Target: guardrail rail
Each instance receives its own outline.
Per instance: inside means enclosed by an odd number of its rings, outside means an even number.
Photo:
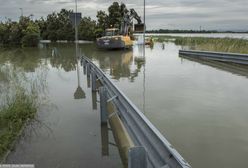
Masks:
[[[135,146],[140,147],[144,147],[147,152],[147,167],[152,168],[189,168],[191,167],[176,150],[168,141],[158,130],[136,106],[126,97],[122,91],[118,89],[114,83],[106,76],[104,72],[93,63],[90,59],[86,57],[82,57],[81,62],[84,65],[84,69],[87,69],[87,74],[93,74],[92,79],[100,81],[102,85],[106,88],[107,92],[107,97],[115,106],[118,112],[116,112],[119,116],[125,127]]]
[[[199,58],[213,60],[225,62],[229,62],[233,63],[242,64],[248,65],[248,55],[246,54],[229,53],[219,52],[212,52],[204,51],[186,50],[179,50],[179,56],[181,55],[186,56]]]

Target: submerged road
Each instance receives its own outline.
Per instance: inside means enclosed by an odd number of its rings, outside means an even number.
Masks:
[[[146,116],[161,132],[193,167],[211,167],[215,168],[224,167],[228,168],[237,167],[246,167],[248,163],[246,157],[248,153],[248,115],[247,111],[248,91],[248,79],[244,72],[237,74],[238,68],[234,72],[228,71],[221,64],[216,67],[178,57],[178,52],[181,46],[177,46],[173,43],[165,43],[164,49],[160,43],[156,43],[153,48],[146,48],[146,62],[141,62],[136,58],[141,56],[143,49],[137,47],[130,51],[113,51],[107,52],[95,50],[93,43],[80,45],[82,52],[93,60],[130,99],[143,111]],[[109,150],[109,155],[105,157],[106,151],[102,152],[101,132],[98,102],[96,110],[92,108],[95,97],[91,95],[91,89],[87,87],[87,80],[81,73],[80,78],[80,85],[85,94],[86,99],[74,99],[74,94],[78,87],[77,74],[75,62],[70,55],[74,55],[74,46],[60,44],[55,46],[51,44],[35,51],[24,50],[23,64],[11,63],[17,66],[24,66],[30,76],[43,68],[47,69],[47,101],[38,114],[39,123],[35,123],[25,131],[25,134],[8,159],[8,163],[33,163],[39,167],[82,167],[121,167],[122,165],[111,131],[108,133],[110,141]],[[51,50],[55,47],[59,50],[60,55],[56,57],[50,57]],[[34,68],[33,73],[27,70]],[[34,59],[33,55],[38,55]]]

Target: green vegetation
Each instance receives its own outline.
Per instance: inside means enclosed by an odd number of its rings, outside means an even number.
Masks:
[[[10,20],[6,21],[5,23],[1,22],[0,25],[0,45],[7,46],[19,45],[28,46],[37,46],[39,41],[39,38],[40,30],[38,25],[28,17],[22,16],[19,21],[20,22],[14,22]]]
[[[36,113],[41,104],[45,99],[45,94],[46,82],[45,78],[46,72],[44,71],[36,73],[32,78],[29,78],[27,73],[25,67],[22,67],[22,63],[14,65],[15,64],[9,64],[8,60],[0,54],[0,116],[0,161],[5,158],[6,153],[14,147],[15,141],[19,135],[21,135],[23,129],[26,123],[30,120],[35,119]]]
[[[75,41],[75,31],[71,21],[70,20],[70,14],[74,12],[71,10],[62,9],[59,13],[54,12],[48,15],[46,19],[42,18],[34,21],[30,18],[32,17],[21,16],[18,22],[12,21],[10,19],[5,22],[0,22],[0,46],[10,46],[17,45],[27,47],[33,47],[38,45],[40,39],[46,40],[50,40],[55,43],[58,39],[59,40]],[[123,17],[125,13],[130,13],[130,12],[123,3],[114,2],[108,9],[108,14],[104,11],[101,10],[96,13],[97,21],[93,20],[89,17],[82,17],[78,28],[79,32],[79,40],[95,40],[97,37],[102,36],[106,28],[112,28],[110,27],[120,28],[123,21]]]
[[[247,54],[248,52],[248,40],[243,39],[225,38],[214,38],[194,37],[181,37],[163,36],[159,36],[161,37],[157,37],[157,40],[161,42],[167,41],[174,40],[176,45],[181,45],[190,49],[197,50],[213,51],[220,52],[242,53]]]
[[[97,24],[96,35],[103,35],[104,32],[106,28],[119,28],[119,30],[123,21],[125,13],[130,19],[131,15],[130,10],[129,11],[124,3],[119,4],[118,2],[113,2],[113,3],[108,9],[108,14],[104,11],[101,10],[97,12]]]
[[[176,30],[164,29],[161,29],[157,30],[148,30],[145,32],[150,33],[248,33],[247,31],[240,32],[230,31],[225,31],[209,30]]]
[[[164,29],[161,29],[157,30],[148,30],[145,32],[150,33],[221,33],[215,30],[176,30]]]
[[[20,132],[25,124],[29,119],[34,119],[37,109],[36,99],[34,96],[27,93],[22,89],[21,89],[17,91],[13,97],[7,100],[7,104],[1,107],[0,110],[0,160],[9,149],[12,148],[12,144],[13,142],[20,133]]]

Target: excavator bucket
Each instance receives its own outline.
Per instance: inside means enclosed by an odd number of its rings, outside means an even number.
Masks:
[[[145,28],[144,24],[135,24],[134,27],[134,33],[143,33]]]

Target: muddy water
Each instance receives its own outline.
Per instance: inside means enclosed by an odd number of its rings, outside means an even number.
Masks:
[[[145,114],[151,121],[193,167],[224,167],[228,168],[237,167],[247,167],[248,143],[248,80],[247,67],[240,67],[210,62],[180,58],[177,51],[182,47],[171,43],[160,44],[156,43],[153,48],[145,48],[145,62],[139,60],[143,55],[143,47],[134,46],[133,50],[123,51],[105,51],[97,50],[93,44],[84,44],[79,46],[81,53],[92,59],[112,80]],[[3,61],[18,66],[23,66],[27,74],[36,73],[42,67],[47,69],[47,102],[42,106],[38,115],[40,122],[35,123],[26,130],[25,134],[8,159],[8,163],[34,163],[39,167],[122,167],[117,148],[113,145],[114,141],[110,130],[107,134],[109,135],[108,156],[106,156],[106,148],[102,146],[102,135],[106,135],[100,127],[99,114],[99,104],[94,103],[95,95],[92,96],[91,90],[87,85],[87,80],[83,74],[82,66],[79,66],[79,80],[77,76],[77,67],[73,45],[43,45],[40,49],[26,49],[15,53],[2,51],[1,56],[9,54]],[[79,94],[75,94],[80,85]],[[21,56],[20,61],[16,60]]]

